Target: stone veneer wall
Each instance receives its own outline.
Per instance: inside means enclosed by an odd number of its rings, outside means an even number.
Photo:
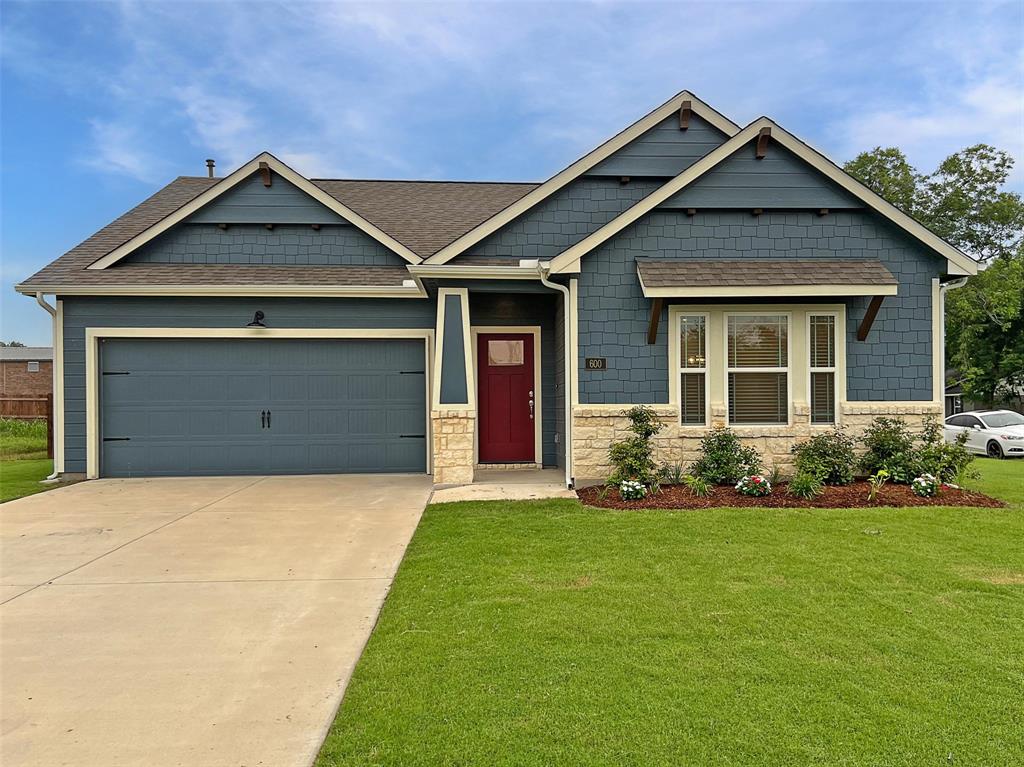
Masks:
[[[468,484],[473,482],[474,470],[475,410],[465,410],[431,411],[433,460],[433,481],[435,485]]]
[[[612,471],[607,456],[609,445],[629,436],[627,419],[621,414],[626,407],[576,405],[573,410],[573,473],[578,484],[605,478]],[[785,427],[740,427],[735,429],[743,444],[755,447],[761,455],[768,470],[777,465],[785,475],[791,475],[793,467],[791,449],[793,445],[832,427],[809,425],[809,408],[805,405],[795,405],[794,414],[797,424]],[[914,433],[919,432],[924,418],[942,419],[942,405],[926,402],[914,403],[844,402],[840,406],[842,427],[849,436],[859,437],[874,418],[881,416],[898,417],[905,421]],[[655,460],[660,463],[679,464],[686,468],[699,458],[700,441],[709,428],[678,425],[678,409],[669,405],[651,405],[667,427],[655,438]],[[726,416],[725,407],[712,406],[713,423],[723,423]]]

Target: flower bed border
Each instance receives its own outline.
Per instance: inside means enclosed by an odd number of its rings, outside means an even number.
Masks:
[[[852,508],[949,506],[995,508],[1007,507],[1004,502],[981,493],[953,488],[944,490],[934,497],[915,496],[908,485],[887,484],[880,488],[874,501],[868,501],[870,486],[866,480],[858,480],[847,486],[826,486],[821,495],[808,499],[791,496],[786,492],[788,483],[783,482],[774,487],[771,495],[760,497],[743,495],[730,486],[716,486],[708,497],[696,497],[685,485],[662,485],[661,491],[633,501],[622,501],[617,489],[594,486],[577,490],[577,495],[584,504],[595,507],[617,509],[698,509],[734,507],[793,508]]]

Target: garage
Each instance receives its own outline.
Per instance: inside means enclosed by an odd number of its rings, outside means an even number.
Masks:
[[[111,477],[264,474],[423,472],[427,470],[426,352],[423,339],[171,338],[102,338],[99,345],[100,474]]]

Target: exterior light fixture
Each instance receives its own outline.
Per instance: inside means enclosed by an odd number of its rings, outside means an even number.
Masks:
[[[263,321],[265,317],[264,311],[257,310],[254,314],[253,319],[245,327],[256,327],[265,328],[266,326]]]

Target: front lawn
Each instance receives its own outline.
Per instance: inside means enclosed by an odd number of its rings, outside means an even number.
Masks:
[[[41,420],[23,420],[0,418],[0,503],[49,489],[56,485],[43,485],[38,483],[52,472],[52,461],[46,457],[46,422]]]
[[[427,508],[317,764],[324,765],[921,765],[1004,765],[1024,763],[1024,545],[1024,462],[978,461],[983,477],[976,488],[1016,504],[1007,509],[718,509],[680,512],[595,510],[568,500],[447,504]]]

